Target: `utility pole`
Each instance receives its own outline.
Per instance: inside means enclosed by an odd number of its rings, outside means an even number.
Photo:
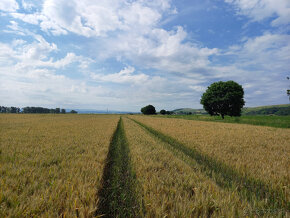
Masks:
[[[289,102],[290,100],[290,89],[287,90],[287,94],[289,97]],[[289,81],[290,79],[289,77],[288,77],[287,78]],[[289,85],[289,87],[290,87],[290,86]]]

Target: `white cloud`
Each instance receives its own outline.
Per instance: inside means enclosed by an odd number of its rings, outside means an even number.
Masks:
[[[17,10],[18,8],[19,10],[19,7],[18,3],[14,0],[1,0],[0,3],[0,10],[7,12],[13,12]]]
[[[237,61],[236,65],[242,68],[250,67],[257,70],[257,71],[268,72],[268,76],[272,74],[288,71],[290,68],[290,35],[287,35],[266,33],[261,36],[256,37],[247,39],[242,45],[236,46],[228,52],[231,55],[236,56]]]
[[[21,4],[23,8],[27,11],[28,11],[36,7],[34,3],[35,2],[33,2],[30,0],[21,0]]]
[[[170,12],[170,7],[169,0],[146,1],[140,0],[129,2],[125,0],[105,0],[93,1],[87,0],[79,1],[73,0],[69,2],[65,0],[45,0],[41,11],[33,14],[27,14],[15,13],[11,14],[16,18],[32,24],[40,24],[42,30],[51,32],[56,35],[67,34],[68,31],[80,35],[88,37],[95,36],[102,36],[110,32],[118,30],[126,30],[134,28],[145,31],[148,27],[156,25],[162,16],[162,12],[166,11]]]
[[[206,87],[202,86],[190,86],[188,87],[197,92],[202,92],[206,91]]]
[[[170,31],[158,27],[158,24],[165,13],[172,13],[172,9],[169,0],[144,1],[142,0],[133,1],[101,0],[95,2],[87,0],[81,1],[72,1],[68,2],[64,0],[45,0],[41,13],[31,14],[26,15],[14,13],[12,16],[32,24],[39,24],[43,31],[51,32],[56,35],[67,34],[69,32],[88,37],[98,36],[101,43],[97,45],[103,47],[98,57],[103,59],[114,58],[125,62],[129,60],[134,64],[143,68],[151,68],[166,72],[190,73],[204,70],[210,63],[209,56],[217,54],[218,50],[214,48],[210,49],[199,45],[187,42],[187,32],[180,26]]]
[[[246,89],[247,102],[255,102],[255,96],[264,91],[268,96],[264,99],[272,99],[283,92],[280,83],[273,82],[281,73],[290,69],[289,63],[290,57],[289,35],[268,32],[262,35],[251,38],[245,37],[242,42],[222,51],[216,48],[209,48],[193,41],[187,31],[186,27],[178,26],[168,29],[162,28],[162,21],[169,14],[176,13],[176,9],[171,7],[170,0],[137,0],[133,1],[121,0],[100,0],[96,1],[86,0],[81,1],[45,0],[37,10],[31,10],[35,5],[25,4],[32,2],[23,0],[21,4],[28,14],[13,10],[9,14],[15,19],[19,19],[34,26],[35,33],[22,28],[22,22],[10,21],[9,30],[2,30],[6,33],[14,33],[17,38],[12,39],[10,44],[0,43],[0,75],[1,79],[0,90],[0,97],[9,103],[14,102],[2,93],[7,93],[10,88],[15,95],[15,102],[28,102],[31,106],[37,102],[44,105],[93,105],[111,105],[111,107],[138,108],[150,103],[162,108],[167,105],[190,107],[199,107],[199,97],[209,84],[215,81],[232,79],[244,85]],[[288,12],[289,4],[281,0],[275,6],[271,0],[262,1],[230,0],[224,0],[236,7],[238,13],[248,16],[255,21],[260,21],[270,17],[274,19],[272,25],[288,24],[289,20]],[[112,59],[116,59],[119,65],[128,65],[119,72],[108,74],[106,64],[111,64]],[[76,35],[87,37],[88,44],[80,44],[77,52],[60,50],[66,45],[75,46],[85,38],[75,36]],[[77,39],[72,41],[64,41],[64,45],[54,43],[54,35],[68,35],[57,38],[66,40]],[[74,79],[67,74],[63,75],[67,67],[75,67],[72,74],[78,78]],[[90,68],[92,62],[95,68],[102,67],[104,61],[103,72]],[[79,55],[78,51],[89,57],[96,57],[95,60]],[[262,90],[262,86],[267,87],[270,91]],[[222,61],[212,61],[221,57]],[[89,49],[84,51],[82,46]],[[39,33],[40,29],[46,33]]]
[[[238,15],[239,14],[248,16],[254,21],[261,21],[267,18],[275,17],[276,18],[272,21],[272,25],[276,26],[280,25],[289,24],[290,22],[290,1],[288,0],[225,0],[225,2],[232,4],[236,7]]]
[[[118,36],[105,41],[104,44],[104,51],[101,55],[108,57],[115,56],[121,59],[128,60],[141,67],[152,68],[165,72],[175,72],[188,74],[203,68],[206,68],[210,61],[208,60],[209,56],[217,54],[219,50],[215,49],[203,48],[198,45],[184,42],[187,36],[187,34],[182,27],[177,27],[177,29],[172,31],[168,31],[158,28],[153,28],[145,35],[133,32],[127,32]]]
[[[97,81],[98,82],[105,82],[120,83],[124,83],[141,84],[145,82],[149,79],[149,76],[145,74],[132,74],[135,72],[135,68],[130,66],[129,67],[125,67],[124,69],[117,73],[113,74],[101,74],[91,73],[91,78]]]
[[[38,25],[40,21],[41,20],[45,20],[46,18],[46,17],[38,13],[32,14],[27,14],[19,13],[13,12],[15,13],[11,13],[10,15],[17,19],[19,19],[23,21],[24,22],[31,24]]]

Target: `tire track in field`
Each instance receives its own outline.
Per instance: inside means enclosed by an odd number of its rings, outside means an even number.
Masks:
[[[133,119],[129,118],[136,123],[153,135],[169,145],[176,151],[181,152],[188,157],[194,160],[199,164],[200,168],[204,173],[215,181],[220,187],[225,188],[232,190],[237,190],[241,197],[245,198],[248,201],[255,206],[257,200],[259,201],[263,201],[263,206],[262,210],[266,208],[267,210],[283,212],[285,214],[290,211],[290,204],[287,200],[285,193],[281,190],[277,190],[273,189],[267,184],[260,180],[239,174],[236,170],[220,161],[216,160],[205,154],[203,154],[198,151],[194,149],[189,148],[181,143],[175,139],[156,130],[140,122]],[[178,153],[172,151],[176,154]]]
[[[102,183],[102,187],[98,193],[99,197],[98,208],[96,212],[96,216],[113,217],[141,217],[143,212],[142,200],[139,195],[137,189],[137,181],[135,172],[133,171],[130,159],[130,153],[127,140],[124,129],[122,118],[120,118],[116,129],[113,135],[109,148],[108,157],[107,155],[106,163],[103,174]]]

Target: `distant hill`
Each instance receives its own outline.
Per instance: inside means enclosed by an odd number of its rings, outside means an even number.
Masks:
[[[207,113],[204,109],[200,109],[184,108],[179,108],[181,109],[176,109],[171,112],[174,112],[174,114],[207,114]]]
[[[136,112],[123,111],[119,111],[101,110],[85,109],[73,109],[76,111],[80,114],[132,114],[130,113],[136,114]],[[67,112],[71,111],[71,109],[66,109]]]
[[[247,107],[243,108],[242,114],[245,115],[290,115],[290,104],[284,104],[280,105],[271,105],[267,106],[251,107]]]
[[[246,107],[242,109],[242,115],[290,115],[290,104],[283,104],[281,105],[271,105],[267,106],[251,107]],[[182,108],[181,108],[180,109],[176,109],[172,111],[175,114],[207,114],[207,112],[203,109]]]

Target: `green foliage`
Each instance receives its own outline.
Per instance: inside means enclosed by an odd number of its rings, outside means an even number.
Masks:
[[[0,113],[20,113],[20,108],[16,107],[12,107],[14,106],[10,107],[0,106]]]
[[[274,115],[285,116],[290,115],[290,106],[280,107],[274,106],[272,107],[262,108],[257,110],[253,110],[243,113],[246,115]]]
[[[141,202],[138,198],[138,194],[136,190],[137,182],[136,175],[134,171],[131,163],[129,146],[127,140],[124,129],[122,118],[120,118],[115,132],[111,141],[104,171],[103,176],[103,186],[99,193],[100,199],[98,207],[99,208],[95,215],[98,215],[108,217],[141,217],[143,207]]]
[[[160,114],[165,115],[170,115],[174,112],[164,110],[163,108],[160,112]]]
[[[72,110],[69,112],[75,114],[78,113],[77,111],[73,110]]]
[[[52,109],[40,107],[24,107],[23,109],[22,107],[22,112],[25,113],[42,113],[40,114],[47,113],[64,113],[66,112],[65,109],[55,108],[57,109]],[[20,108],[19,111],[20,113]]]
[[[220,115],[223,119],[225,115],[234,116],[241,116],[241,110],[245,103],[244,98],[244,92],[242,86],[237,83],[233,81],[229,81],[225,82],[219,81],[221,82],[216,82],[210,85],[206,91],[202,96],[200,103],[203,104],[205,110],[211,115]]]
[[[141,107],[141,112],[146,115],[149,115],[156,114],[156,111],[154,106],[152,105],[148,105],[146,106],[142,108]]]
[[[179,108],[181,109],[176,109],[172,111],[172,114],[184,115],[197,114],[208,114],[204,109],[200,109],[184,108]]]
[[[263,116],[259,115],[255,116],[247,116],[243,115],[240,117],[225,117],[225,120],[220,117],[213,117],[206,115],[172,115],[170,116],[161,116],[159,117],[170,118],[177,118],[190,120],[209,121],[214,122],[235,123],[246,124],[263,126],[267,126],[281,128],[290,128],[290,116]]]
[[[160,112],[160,114],[165,115],[166,114],[166,110],[162,109]]]

